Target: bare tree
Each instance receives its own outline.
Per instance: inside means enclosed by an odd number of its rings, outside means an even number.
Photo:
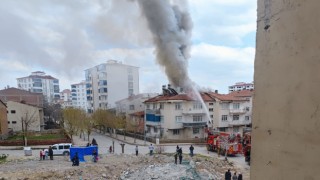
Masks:
[[[63,110],[64,123],[64,127],[65,131],[69,134],[71,139],[72,139],[73,135],[77,134],[77,133],[81,127],[82,121],[86,118],[86,114],[83,110],[71,107]]]
[[[24,146],[27,146],[27,140],[28,130],[31,125],[37,121],[37,118],[35,117],[37,112],[37,110],[35,110],[32,112],[26,111],[22,117],[21,116],[22,130],[23,136]]]

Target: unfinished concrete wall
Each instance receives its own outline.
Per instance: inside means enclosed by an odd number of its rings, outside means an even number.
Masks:
[[[257,40],[254,81],[255,85],[255,94],[253,108],[253,120],[251,180],[283,180],[287,179],[302,180],[320,180],[320,134],[320,0],[258,0],[258,11]]]

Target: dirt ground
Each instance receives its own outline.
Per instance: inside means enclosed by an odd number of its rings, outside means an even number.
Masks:
[[[27,156],[22,158],[9,157],[7,162],[0,164],[0,179],[11,180],[33,180],[42,179],[55,180],[60,179],[71,180],[86,179],[90,180],[107,179],[112,179],[116,180],[121,179],[137,179],[141,180],[146,179],[157,179],[161,180],[166,179],[213,179],[217,180],[224,179],[224,174],[229,167],[232,172],[241,172],[245,180],[251,179],[249,178],[249,170],[236,168],[231,163],[215,158],[198,155],[192,158],[185,154],[181,165],[174,164],[174,159],[172,154],[164,154],[151,156],[147,155],[141,155],[137,156],[133,155],[126,155],[122,154],[118,155],[109,154],[107,155],[102,155],[97,163],[90,162],[90,157],[86,157],[87,162],[81,162],[79,166],[71,166],[71,163],[67,157],[54,157],[54,160],[47,160],[41,161],[32,157]]]

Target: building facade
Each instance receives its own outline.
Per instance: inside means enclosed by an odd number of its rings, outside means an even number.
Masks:
[[[8,137],[8,126],[7,111],[7,107],[5,103],[0,99],[0,140],[5,139]]]
[[[35,93],[28,91],[15,88],[5,88],[7,89],[0,90],[0,100],[1,100],[5,103],[9,101],[22,102],[32,105],[40,107],[43,107],[44,105],[44,97],[42,93]]]
[[[122,63],[114,60],[110,60],[105,63],[101,64],[89,69],[85,70],[86,88],[86,92],[88,104],[87,111],[90,113],[97,109],[106,109],[115,108],[115,102],[135,94],[139,94],[139,68],[137,67],[122,64]]]
[[[86,87],[86,83],[87,82],[83,81],[82,82],[74,84],[71,85],[71,89],[72,105],[73,107],[82,109],[86,111],[87,111],[87,104]]]
[[[27,127],[28,131],[39,131],[43,130],[44,125],[43,114],[43,109],[35,106],[22,103],[10,101],[7,102],[8,118],[8,128],[12,129],[14,132],[21,131],[22,131],[23,126],[25,129],[26,123],[22,123],[24,122],[28,122],[29,126]]]
[[[230,86],[229,87],[229,93],[236,91],[249,90],[253,90],[254,88],[254,84],[252,83],[239,82],[234,85]]]
[[[25,77],[17,78],[17,84],[19,89],[21,89],[32,92],[38,93],[42,93],[44,96],[45,100],[49,103],[54,103],[54,102],[59,100],[60,98],[59,81],[58,79],[44,73],[45,72],[39,71],[35,71],[37,72],[32,72],[30,76]]]
[[[59,103],[60,103],[62,108],[72,107],[72,100],[71,93],[70,89],[65,89],[61,92],[60,93],[60,98]]]

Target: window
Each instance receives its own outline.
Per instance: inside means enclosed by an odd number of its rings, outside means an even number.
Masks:
[[[107,84],[107,80],[100,80],[98,84],[100,86],[106,86]]]
[[[15,114],[17,112],[15,110],[11,110],[11,114]]]
[[[158,132],[158,128],[156,127],[154,127],[154,133],[157,133]]]
[[[233,127],[233,131],[234,133],[238,133],[239,131],[239,127]]]
[[[12,124],[16,124],[17,122],[16,121],[12,121]]]
[[[239,120],[239,115],[233,115],[233,121],[238,120]]]
[[[210,118],[213,118],[213,115],[210,115]]]
[[[8,124],[10,124],[10,121],[8,121]]]
[[[228,116],[226,115],[222,115],[222,119],[220,120],[224,121],[227,121]]]
[[[160,109],[164,109],[164,103],[160,103]]]
[[[221,106],[222,109],[228,109],[229,108],[229,104],[227,103],[222,103]]]
[[[57,150],[57,147],[56,146],[52,146],[52,148],[53,150]]]
[[[198,128],[193,128],[193,134],[199,134],[200,133],[200,129]]]
[[[181,108],[181,103],[175,103],[175,108],[176,110],[180,110]]]
[[[202,109],[202,105],[201,102],[194,102],[193,105],[193,109]]]
[[[157,109],[157,104],[155,102],[153,105],[153,109]]]
[[[128,76],[128,81],[133,81],[133,76],[134,75],[130,74]]]
[[[233,109],[239,109],[240,107],[240,103],[233,103]]]
[[[213,108],[209,108],[209,112],[213,112]]]
[[[160,116],[160,122],[163,123],[164,121],[164,116]]]
[[[248,120],[246,121],[250,120],[250,117],[249,116],[245,116],[245,120]]]
[[[250,111],[250,107],[246,107],[246,111]]]
[[[182,121],[182,116],[177,116],[175,117],[176,123],[181,123]]]
[[[150,105],[148,103],[146,106],[146,109],[150,109]]]
[[[179,135],[179,129],[173,129],[173,135]]]
[[[128,82],[128,87],[129,89],[133,89],[133,82]]]
[[[202,116],[193,116],[193,122],[201,122],[202,120]]]
[[[213,103],[209,103],[210,106],[215,104],[213,104]]]
[[[70,146],[68,145],[64,145],[64,149],[70,149]]]
[[[129,108],[130,110],[134,110],[134,105],[130,105]]]
[[[129,89],[128,92],[129,96],[133,95],[134,94],[134,90],[133,89]]]
[[[151,130],[150,126],[147,127],[147,132],[150,132]]]

